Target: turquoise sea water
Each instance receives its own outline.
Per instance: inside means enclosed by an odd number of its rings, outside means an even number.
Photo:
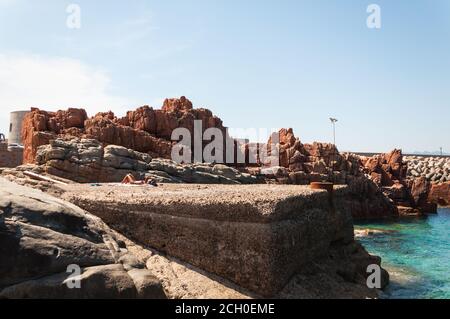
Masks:
[[[431,215],[425,219],[414,219],[392,223],[381,222],[359,223],[355,225],[355,229],[370,229],[379,230],[383,232],[359,239],[369,252],[382,257],[382,264],[389,272],[391,276],[391,285],[386,289],[385,298],[429,298],[450,299],[450,208],[441,208],[437,215]]]

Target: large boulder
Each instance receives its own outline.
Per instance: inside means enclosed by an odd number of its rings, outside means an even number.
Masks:
[[[398,209],[376,184],[363,176],[353,177],[348,179],[349,193],[349,198],[347,203],[354,219],[371,219],[394,218],[398,217]]]
[[[450,204],[450,182],[445,182],[447,183],[433,184],[431,187],[429,194],[428,200],[439,205],[445,206],[449,206]]]
[[[116,233],[98,218],[69,203],[51,196],[40,191],[15,184],[0,178],[0,298],[149,298],[164,297],[164,292],[152,273],[117,240]],[[78,289],[70,289],[67,283],[75,278],[82,286]],[[76,277],[71,277],[73,271],[67,268],[73,264],[80,268],[80,274]]]
[[[33,163],[39,146],[48,144],[50,140],[54,139],[59,134],[63,134],[67,130],[71,130],[72,134],[77,134],[81,133],[84,127],[87,116],[86,111],[82,109],[69,108],[67,111],[49,112],[43,111],[32,107],[31,111],[24,118],[22,126],[22,139],[24,146],[24,163]]]
[[[421,177],[414,179],[411,189],[411,193],[414,203],[416,207],[419,207],[427,203],[428,198],[428,195],[431,188],[431,183],[427,181],[428,180],[424,177]]]

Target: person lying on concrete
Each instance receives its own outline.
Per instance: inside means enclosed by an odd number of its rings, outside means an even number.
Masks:
[[[123,184],[140,185],[151,185],[156,187],[158,186],[154,179],[150,178],[152,177],[147,177],[143,180],[136,180],[136,178],[131,174],[129,174],[125,176],[121,183]]]

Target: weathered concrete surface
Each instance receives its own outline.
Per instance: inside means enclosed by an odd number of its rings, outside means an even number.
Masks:
[[[353,226],[351,214],[346,208],[348,195],[347,187],[336,188],[333,203],[330,203],[329,196],[325,191],[314,191],[304,186],[270,185],[176,185],[164,184],[159,187],[128,187],[107,185],[96,187],[81,185],[68,185],[62,197],[102,218],[105,222],[132,240],[151,247],[230,280],[243,287],[265,296],[273,296],[281,290],[297,272],[301,272],[303,267],[329,256],[331,246],[345,246],[353,243]],[[365,268],[360,265],[358,271]]]

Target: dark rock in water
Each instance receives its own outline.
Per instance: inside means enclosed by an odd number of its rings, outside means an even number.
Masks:
[[[150,298],[164,297],[164,291],[149,269],[136,268],[136,259],[124,248],[120,248],[115,239],[115,233],[98,218],[69,203],[34,189],[20,186],[0,178],[0,298]],[[72,273],[67,271],[69,265],[78,265],[81,271],[79,278],[81,289],[69,289],[66,283]]]

